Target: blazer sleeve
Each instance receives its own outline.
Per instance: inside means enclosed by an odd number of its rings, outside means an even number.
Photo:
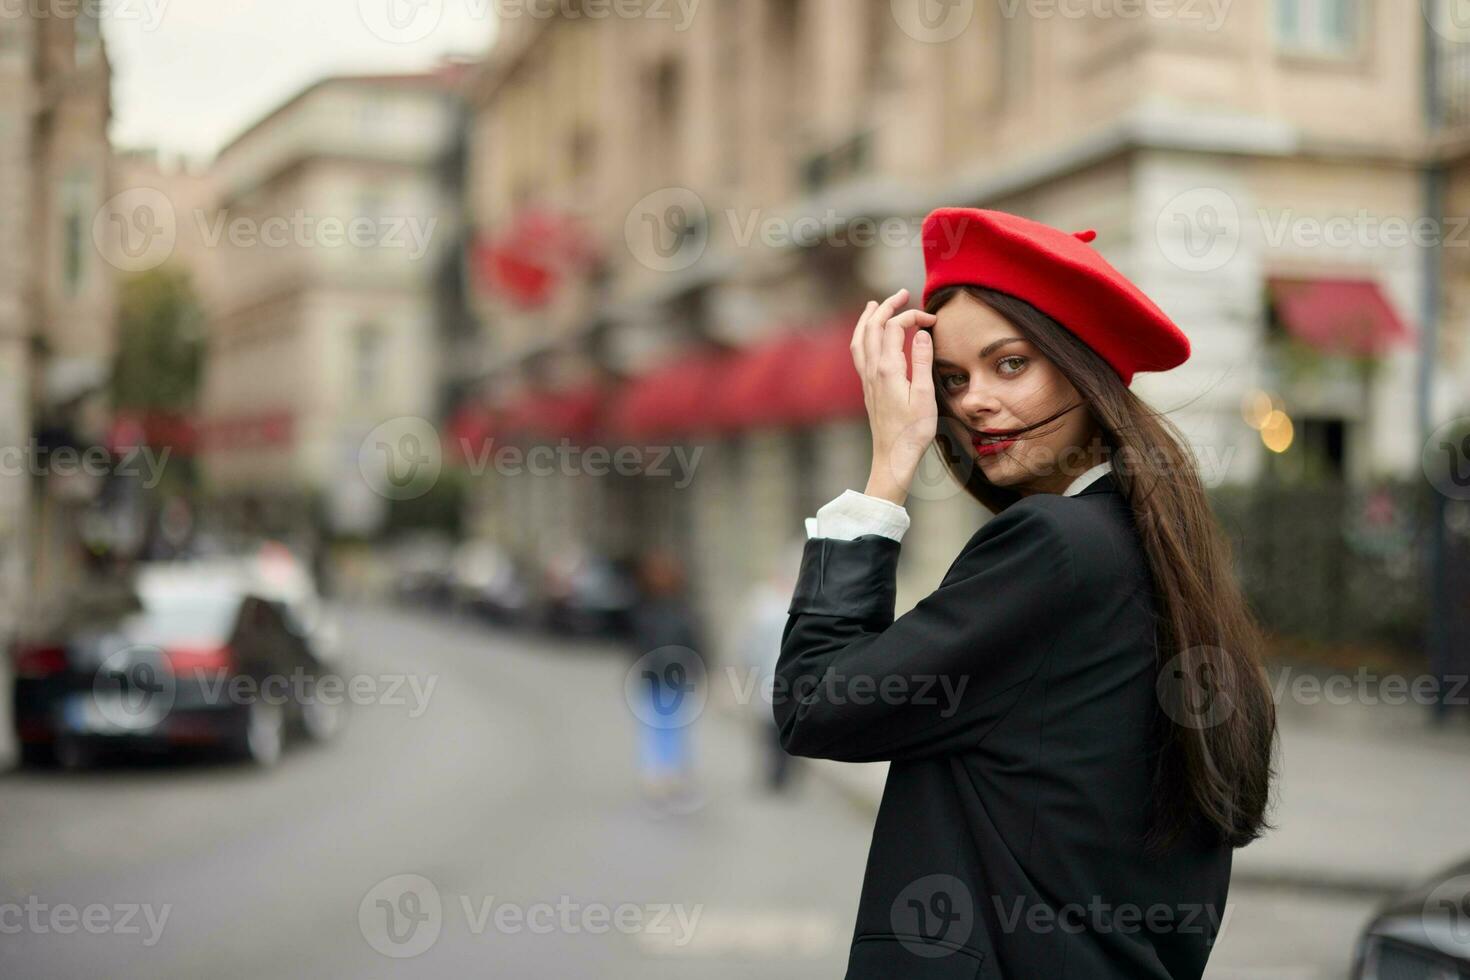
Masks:
[[[814,537],[806,542],[775,673],[772,705],[782,744],[790,754],[855,762],[918,758],[975,749],[1023,693],[1049,655],[1081,601],[1067,538],[1058,522],[1036,498],[1024,498],[987,522],[967,543],[936,590],[895,622],[896,571],[900,542],[869,534],[849,541]]]

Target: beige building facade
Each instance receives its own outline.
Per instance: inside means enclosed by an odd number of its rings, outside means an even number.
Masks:
[[[383,518],[385,499],[370,492],[358,472],[360,449],[374,429],[390,419],[430,417],[436,412],[440,368],[436,284],[456,233],[454,193],[441,180],[442,161],[459,128],[455,70],[406,76],[337,77],[318,82],[256,123],[222,150],[209,170],[216,197],[213,206],[179,218],[181,224],[195,224],[209,254],[207,347],[202,392],[202,469],[208,493],[225,508],[238,503],[240,519],[284,528],[321,516],[343,531],[370,532]]]
[[[110,67],[95,17],[80,9],[69,17],[49,9],[26,6],[0,16],[0,442],[7,454],[0,472],[0,613],[8,618],[32,595],[65,580],[75,564],[74,529],[76,511],[90,500],[100,475],[50,452],[50,443],[63,442],[79,449],[101,445],[107,417],[105,390],[114,344],[114,267],[104,231],[96,226],[110,195]]]
[[[1136,378],[1133,390],[1180,425],[1195,447],[1207,485],[1243,484],[1316,466],[1352,484],[1416,473],[1426,424],[1470,413],[1465,230],[1465,42],[1449,21],[1374,0],[1237,0],[1232,4],[911,3],[889,0],[721,0],[680,21],[667,4],[619,5],[624,16],[509,19],[474,89],[468,193],[476,234],[492,238],[529,207],[572,215],[604,258],[595,277],[569,273],[546,301],[528,306],[490,284],[480,293],[484,401],[590,374],[622,385],[650,366],[711,344],[742,348],[785,330],[860,310],[864,300],[923,282],[918,222],[934,206],[996,207],[1074,230],[1096,228],[1095,248],[1157,300],[1190,336],[1195,354],[1180,370]],[[705,451],[687,489],[649,480],[487,477],[480,485],[479,530],[525,552],[545,527],[615,548],[637,546],[615,518],[650,512],[570,506],[588,495],[654,497],[657,522],[637,534],[680,541],[716,617],[728,596],[774,565],[814,505],[867,477],[867,430],[861,415],[813,427],[775,426],[689,437]],[[1369,371],[1330,356],[1303,373],[1283,343],[1310,323],[1284,322],[1281,282],[1319,283],[1329,296],[1367,296],[1387,339]],[[910,598],[926,592],[985,513],[943,480],[936,465],[915,493],[900,590]],[[1264,396],[1287,420],[1268,434],[1249,409]],[[1420,335],[1433,349],[1421,385]]]

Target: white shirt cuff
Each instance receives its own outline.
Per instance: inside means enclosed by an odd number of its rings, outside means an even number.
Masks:
[[[910,518],[905,508],[890,501],[849,489],[817,510],[816,516],[805,520],[808,538],[822,537],[850,541],[863,534],[878,534],[900,542],[910,523]]]

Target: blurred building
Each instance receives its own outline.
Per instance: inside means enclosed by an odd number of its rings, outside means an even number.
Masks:
[[[369,432],[389,418],[434,416],[439,404],[446,257],[456,266],[458,169],[446,180],[446,164],[456,153],[461,125],[457,67],[419,74],[333,77],[317,82],[248,128],[220,152],[208,175],[218,196],[212,207],[180,219],[204,230],[213,271],[205,296],[209,321],[202,398],[201,464],[208,491],[231,521],[287,531],[321,519],[344,531],[373,530],[387,502],[367,489],[358,473],[359,450]]]
[[[1306,477],[1349,485],[1418,475],[1423,421],[1470,411],[1465,234],[1466,40],[1432,19],[1354,0],[1238,0],[1212,17],[1210,5],[1154,5],[1127,17],[1095,5],[923,4],[923,0],[730,0],[698,8],[687,25],[663,7],[639,17],[508,18],[474,88],[469,184],[483,384],[449,427],[467,445],[494,435],[503,444],[685,445],[704,449],[689,489],[649,477],[508,476],[492,468],[478,483],[477,528],[522,552],[547,533],[568,534],[616,551],[661,538],[686,547],[711,612],[759,572],[820,502],[866,478],[869,444],[860,391],[854,395],[844,337],[865,299],[922,283],[919,219],[941,204],[1001,208],[1075,230],[1096,228],[1096,248],[1158,301],[1190,334],[1195,354],[1181,370],[1137,378],[1133,389],[1178,422],[1194,443],[1210,487]],[[935,465],[916,488],[900,592],[927,592],[984,512],[948,484]]]
[[[12,613],[30,589],[44,590],[65,579],[75,560],[75,516],[96,492],[99,480],[78,464],[52,467],[57,449],[80,450],[100,444],[107,418],[105,390],[114,343],[114,270],[97,244],[93,226],[109,195],[110,70],[94,10],[85,5],[64,17],[32,5],[8,10],[0,19],[0,443],[8,454],[0,469],[0,611]]]
[[[218,278],[225,274],[219,265],[220,251],[211,247],[214,237],[208,221],[200,218],[212,214],[218,194],[213,170],[180,158],[166,158],[153,149],[132,148],[115,151],[113,169],[115,190],[118,194],[167,202],[174,232],[166,252],[150,256],[150,262],[177,267],[187,272],[194,290],[202,296],[216,295],[219,289]]]

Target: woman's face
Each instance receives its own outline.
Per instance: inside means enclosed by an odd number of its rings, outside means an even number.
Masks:
[[[936,398],[970,431],[958,434],[964,448],[990,483],[1026,492],[1062,492],[1076,476],[1101,460],[1097,428],[1079,394],[1069,380],[1002,316],[965,293],[958,293],[939,310],[932,332],[934,342]],[[1069,409],[1049,423],[1008,439],[1005,434]]]

